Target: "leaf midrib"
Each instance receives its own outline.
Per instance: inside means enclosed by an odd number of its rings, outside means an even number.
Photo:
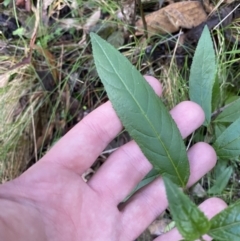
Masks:
[[[232,151],[232,150],[226,147],[230,145],[234,142],[239,141],[240,137],[239,135],[238,137],[233,140],[229,142],[224,145],[220,146],[222,145],[217,146],[219,147],[218,150],[225,150],[226,149]]]
[[[211,234],[212,231],[213,233],[219,230],[221,231],[223,229],[228,229],[233,226],[239,225],[240,221],[236,221],[232,222],[232,223],[217,227],[213,229],[209,230],[209,234]],[[226,230],[225,230],[226,232],[228,231]]]
[[[184,183],[180,177],[179,173],[176,168],[172,159],[167,150],[167,149],[161,139],[153,125],[152,125],[150,120],[147,117],[144,112],[140,105],[138,103],[136,99],[131,93],[128,87],[127,87],[122,79],[118,73],[118,72],[110,60],[108,56],[105,51],[100,44],[98,44],[104,53],[107,59],[110,64],[121,81],[123,85],[124,85],[128,92],[132,97],[136,104],[139,108],[141,112],[144,116],[147,121],[154,132],[155,133],[156,133],[157,138],[162,145],[175,171],[176,172],[179,179],[182,184],[183,187],[184,185]],[[96,41],[97,43],[99,42],[97,41]]]

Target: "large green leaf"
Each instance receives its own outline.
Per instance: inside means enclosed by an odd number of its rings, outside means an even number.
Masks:
[[[217,154],[220,159],[233,158],[239,155],[240,155],[240,118],[234,122],[218,137],[213,146]]]
[[[174,184],[167,178],[163,177],[165,185],[168,200],[171,213],[176,224],[177,229],[182,235],[185,239],[190,240],[195,240],[199,238],[203,235],[207,233],[210,227],[210,224],[207,218],[189,198]]]
[[[213,121],[216,122],[233,122],[239,118],[240,116],[240,97],[239,99],[235,101],[230,104],[229,105],[229,106],[224,109],[222,113],[218,115],[218,117]]]
[[[112,46],[95,34],[91,34],[91,38],[94,58],[96,67],[99,75],[103,83],[113,107],[118,115],[124,126],[131,136],[137,143],[148,160],[152,163],[154,168],[159,171],[160,174],[168,176],[172,181],[181,186],[185,186],[189,176],[189,165],[185,146],[180,133],[175,123],[163,103],[150,86],[132,64]]]
[[[240,202],[237,202],[221,212],[215,216],[210,220],[211,227],[209,232],[207,233],[213,238],[218,240],[222,240],[227,241],[225,240],[234,241],[239,241],[240,239]]]
[[[205,26],[200,39],[197,46],[194,56],[190,72],[189,87],[189,91],[190,99],[195,102],[199,104],[203,109],[205,113],[205,120],[204,125],[206,126],[210,124],[211,118],[211,110],[212,92],[215,76],[216,70],[216,66],[215,55],[213,45],[209,31],[207,26]]]

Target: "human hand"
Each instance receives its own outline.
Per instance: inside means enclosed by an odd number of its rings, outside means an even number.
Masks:
[[[109,101],[88,115],[70,131],[37,163],[18,178],[1,186],[0,191],[0,207],[6,214],[0,214],[0,222],[9,218],[9,225],[20,225],[25,232],[18,233],[18,228],[14,227],[18,240],[75,241],[81,240],[86,241],[91,240],[105,241],[110,240],[131,241],[137,238],[147,227],[158,216],[167,208],[167,201],[163,181],[159,178],[149,185],[138,192],[124,204],[119,206],[121,202],[151,169],[152,165],[146,159],[134,141],[129,142],[114,152],[91,179],[86,183],[82,180],[81,176],[92,164],[109,143],[122,130],[122,125]],[[192,185],[211,169],[215,165],[216,155],[212,147],[205,143],[198,143],[191,147],[188,153],[191,174],[188,182],[188,186]],[[181,103],[170,111],[184,139],[204,122],[204,113],[198,105],[192,102],[187,101]],[[152,85],[156,93],[160,95],[161,87],[158,81],[152,77],[146,77],[147,81]],[[208,212],[209,216],[213,215],[225,206],[220,199],[213,199],[205,208],[222,202],[221,208]],[[164,240],[180,240],[178,232],[173,230]],[[0,231],[0,240],[7,240],[2,238]],[[11,224],[11,218],[16,220]],[[160,236],[159,240],[163,240]]]

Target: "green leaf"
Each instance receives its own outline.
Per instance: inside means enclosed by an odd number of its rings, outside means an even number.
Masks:
[[[113,32],[107,39],[107,42],[114,46],[115,48],[119,48],[119,47],[123,46],[125,40],[124,37],[124,33],[121,31],[117,31]]]
[[[160,174],[158,173],[160,172],[155,169],[152,169],[142,180],[136,187],[135,191],[134,189],[135,192],[143,187],[147,185],[157,178],[157,176],[158,178]]]
[[[230,206],[215,216],[210,220],[211,227],[209,232],[208,233],[209,235],[215,239],[221,240],[238,241],[240,240],[240,202],[238,202]]]
[[[232,167],[227,167],[227,168],[223,170],[219,176],[217,178],[213,186],[208,190],[208,194],[220,194],[224,189],[229,181],[230,178],[233,170]]]
[[[163,175],[169,177],[172,181],[181,186],[185,186],[189,176],[189,165],[186,152],[186,148],[183,141],[180,133],[175,123],[163,103],[150,86],[132,64],[112,46],[95,34],[91,33],[91,38],[94,58],[97,71],[103,83],[109,98],[115,110],[126,129],[139,146],[146,157],[153,165],[153,167]]]
[[[157,178],[158,177],[160,176],[159,171],[158,171],[154,169],[152,169],[142,180],[131,192],[126,198],[125,200],[124,198],[124,203],[127,200],[138,191],[138,190],[147,185]]]
[[[239,99],[239,96],[238,96],[234,93],[230,91],[225,90],[227,91],[225,92],[226,98],[225,103],[226,105],[230,104],[235,101]]]
[[[225,124],[217,123],[214,125],[215,137],[216,139],[226,130],[227,126]]]
[[[215,81],[213,85],[212,96],[212,111],[214,111],[218,109],[221,101],[221,91],[219,81],[219,80],[216,76]]]
[[[211,120],[211,110],[212,92],[214,81],[216,70],[216,66],[215,55],[213,45],[209,31],[207,26],[205,26],[200,39],[197,46],[194,56],[190,72],[189,87],[189,91],[190,99],[195,102],[199,104],[203,109],[205,113],[205,121],[203,125],[208,126]]]
[[[6,7],[10,4],[11,0],[4,0],[3,3],[4,7]]]
[[[217,154],[220,159],[233,158],[239,155],[240,155],[240,118],[234,122],[218,137],[213,146]]]
[[[213,175],[215,179],[220,175],[221,175],[221,174],[228,166],[228,161],[219,159],[215,167],[214,166]]]
[[[170,180],[165,177],[163,177],[170,209],[170,210],[179,232],[180,232],[185,239],[190,240],[195,240],[199,238],[203,235],[207,233],[210,227],[210,224],[207,218],[189,198],[174,184]]]
[[[25,30],[25,29],[21,27],[19,28],[14,31],[13,30],[13,35],[16,36],[24,36]]]
[[[239,99],[233,102],[227,107],[223,110],[223,112],[218,115],[218,117],[213,121],[216,122],[233,122],[239,118],[240,116],[240,97]]]

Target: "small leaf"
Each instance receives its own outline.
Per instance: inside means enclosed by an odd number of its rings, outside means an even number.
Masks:
[[[217,154],[220,159],[233,158],[239,155],[240,155],[240,118],[234,122],[218,137],[213,146]]]
[[[132,64],[112,46],[95,34],[91,33],[91,38],[94,58],[97,70],[107,92],[109,98],[115,110],[126,129],[139,146],[144,154],[156,170],[163,175],[168,176],[172,181],[181,186],[185,186],[189,176],[189,164],[187,158],[186,149],[180,133],[175,123],[163,103],[150,86]]]
[[[239,99],[233,102],[227,107],[223,110],[223,112],[218,115],[218,117],[213,121],[216,122],[233,122],[239,118],[240,116],[240,97]]]
[[[13,35],[16,36],[23,36],[25,32],[25,29],[21,27],[19,28],[14,31],[13,30]]]
[[[214,126],[215,137],[216,139],[226,130],[227,126],[224,124],[218,123],[217,122]]]
[[[136,187],[135,192],[143,187],[147,185],[158,177],[159,177],[159,172],[157,170],[153,169],[142,179],[142,180]]]
[[[219,81],[220,80],[216,77],[215,81],[213,85],[212,96],[212,111],[214,111],[218,109],[219,107],[219,106],[221,99],[221,91]]]
[[[124,40],[124,35],[122,31],[117,31],[113,32],[107,39],[107,42],[114,46],[116,48],[121,48],[119,47],[123,46],[125,39]]]
[[[228,162],[224,160],[219,159],[217,162],[217,163],[214,168],[213,173],[213,175],[215,179],[220,175],[221,175],[222,172],[227,168],[228,164]]]
[[[170,180],[165,177],[163,177],[170,209],[174,220],[179,231],[185,239],[190,240],[195,240],[199,238],[203,235],[207,233],[210,227],[210,224],[207,218],[189,198],[174,184]]]
[[[222,240],[227,241],[225,240],[234,241],[239,241],[240,239],[240,202],[238,202],[230,206],[215,216],[210,220],[211,227],[209,232],[208,233],[211,237],[218,240]]]
[[[220,194],[224,189],[229,181],[230,178],[233,170],[232,167],[227,167],[227,168],[222,171],[222,172],[217,178],[213,186],[208,190],[208,194]]]
[[[147,185],[157,178],[158,177],[160,176],[159,171],[158,171],[154,169],[152,169],[142,180],[131,192],[126,198],[125,200],[124,198],[124,203],[127,200],[138,191],[138,190]]]
[[[212,92],[214,81],[216,70],[215,55],[213,45],[209,31],[207,26],[205,26],[200,39],[197,46],[194,56],[190,72],[189,87],[189,91],[190,99],[195,102],[199,104],[203,109],[205,114],[205,120],[204,125],[206,126],[210,124],[211,118],[211,110]]]
[[[10,4],[11,0],[4,0],[3,3],[4,7],[6,7]]]

